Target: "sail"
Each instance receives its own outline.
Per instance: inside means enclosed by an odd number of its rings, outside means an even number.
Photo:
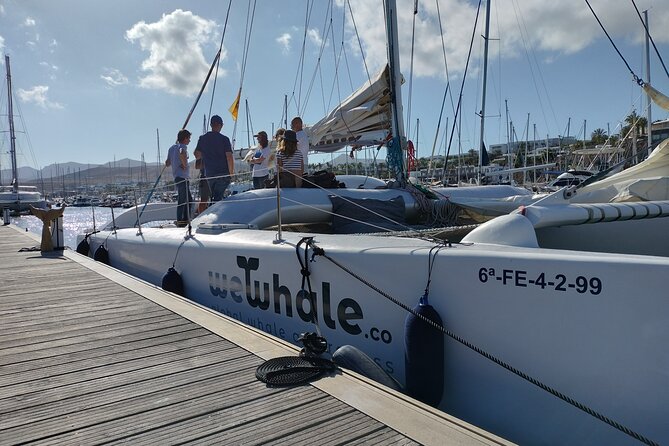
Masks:
[[[663,94],[654,88],[648,83],[645,83],[643,86],[644,91],[647,93],[656,104],[664,109],[669,111],[669,97]]]
[[[588,202],[610,202],[664,200],[669,200],[669,138],[658,145],[646,160],[607,178],[595,182],[583,187],[571,201],[583,203]]]
[[[391,126],[391,106],[389,84],[389,68],[387,64],[379,73],[347,98],[322,119],[311,126],[305,127],[305,130],[309,136],[311,150],[322,152],[331,152],[348,145],[357,146],[383,145],[390,132]]]

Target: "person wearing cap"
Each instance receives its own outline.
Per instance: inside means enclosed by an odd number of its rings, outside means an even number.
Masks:
[[[210,121],[211,130],[200,137],[194,152],[196,159],[202,159],[204,169],[208,182],[211,195],[211,200],[214,202],[224,199],[225,192],[231,181],[231,176],[234,175],[234,163],[231,144],[229,138],[221,133],[223,122],[221,116],[213,115]]]
[[[303,123],[302,118],[298,116],[291,119],[291,130],[295,132],[298,142],[298,148],[302,154],[303,161],[305,171],[308,167],[308,162],[309,140],[308,136],[303,129]]]
[[[185,129],[181,129],[177,135],[177,143],[170,147],[168,151],[167,159],[165,163],[166,167],[171,167],[178,194],[177,215],[177,227],[185,227],[190,221],[190,208],[193,201],[190,189],[189,181],[190,177],[189,170],[187,145],[190,141],[191,137],[191,133]]]
[[[253,137],[257,138],[258,145],[250,149],[250,153],[249,162],[252,168],[253,189],[265,188],[265,182],[269,177],[268,163],[270,156],[270,149],[267,132],[261,131]]]
[[[296,132],[287,129],[279,142],[277,154],[277,163],[279,175],[279,183],[281,188],[299,188],[302,184],[302,178],[304,171],[304,164],[302,154],[298,148],[298,141]]]

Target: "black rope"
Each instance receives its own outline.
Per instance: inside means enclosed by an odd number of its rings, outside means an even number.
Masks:
[[[341,264],[326,254],[324,249],[316,246],[311,240],[310,243],[315,255],[322,256],[341,269],[384,297],[426,323],[427,323],[447,336],[479,354],[489,360],[549,393],[618,430],[645,444],[653,446],[659,446],[659,444],[643,436],[615,421],[599,413],[568,396],[554,389],[478,347],[440,325],[418,313],[408,306],[380,289],[345,266]],[[432,263],[434,263],[435,254]]]
[[[310,278],[309,261],[308,254],[309,248],[313,243],[313,237],[303,237],[296,246],[296,255],[301,268],[300,272],[302,276],[301,289],[304,294],[308,289],[308,298],[313,316],[312,322],[314,323],[318,335],[320,338],[321,333],[315,309],[314,295],[312,289]],[[304,254],[304,261],[300,255],[300,248],[303,243],[305,245]],[[311,260],[313,262],[313,255]]]
[[[613,47],[620,57],[632,75],[634,80],[639,86],[644,87],[644,81],[636,75],[613,41],[609,34],[606,30],[599,18],[591,6],[588,0],[584,0],[587,5],[603,31],[609,40]]]
[[[636,11],[638,16],[642,23],[647,36],[652,44],[658,58],[664,70],[669,78],[669,72],[657,47],[638,9],[634,0],[631,1]]]

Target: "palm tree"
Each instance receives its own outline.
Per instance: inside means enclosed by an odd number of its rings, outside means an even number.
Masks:
[[[635,110],[631,114],[626,117],[625,120],[626,125],[621,129],[621,137],[626,138],[630,132],[633,126],[637,131],[637,135],[644,134],[647,124],[647,119],[638,115]]]
[[[599,144],[603,144],[608,138],[608,136],[605,130],[601,128],[597,128],[592,132],[591,137],[591,142],[596,145]]]

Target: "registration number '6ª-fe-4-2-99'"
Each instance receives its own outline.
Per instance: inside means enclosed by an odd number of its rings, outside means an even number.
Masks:
[[[529,275],[527,271],[511,269],[505,269],[497,270],[494,268],[487,268],[483,267],[479,269],[478,276],[480,282],[485,283],[489,282],[493,283],[498,282],[503,285],[521,287],[537,287],[541,289],[549,289],[566,292],[573,290],[581,294],[589,293],[593,295],[597,295],[601,293],[603,285],[601,280],[597,277],[589,277],[580,275],[575,277],[570,277],[565,274],[557,274],[551,275],[543,272],[533,275]]]

